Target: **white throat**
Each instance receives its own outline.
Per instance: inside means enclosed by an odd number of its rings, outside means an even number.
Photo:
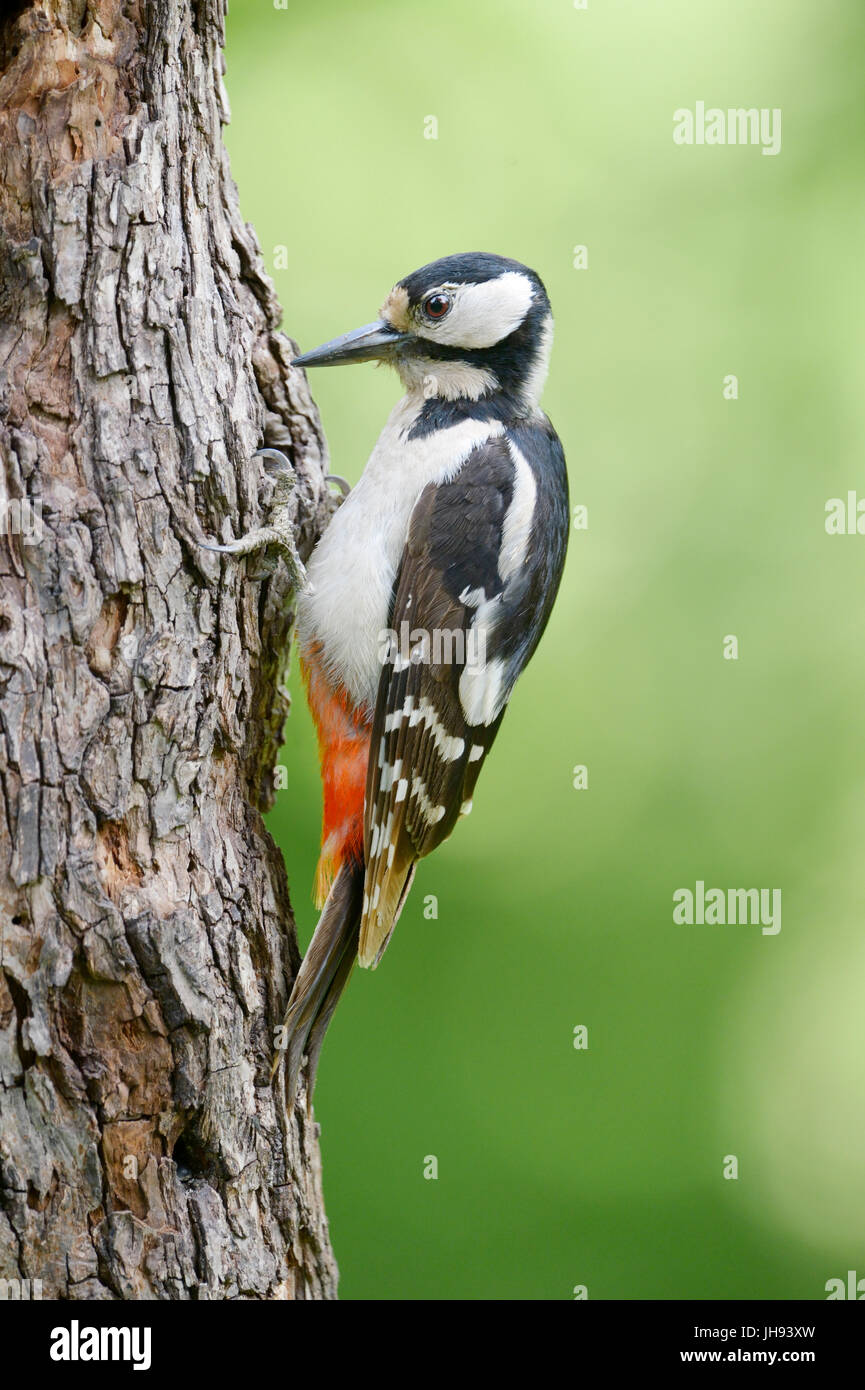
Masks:
[[[419,393],[424,399],[439,398],[447,400],[467,399],[477,400],[498,389],[499,382],[492,372],[465,361],[453,360],[447,361],[428,358],[415,358],[399,363],[397,371],[408,393]]]

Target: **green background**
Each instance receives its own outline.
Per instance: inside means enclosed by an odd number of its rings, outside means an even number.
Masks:
[[[292,334],[305,349],[373,318],[393,281],[432,258],[462,250],[489,250],[524,260],[544,277],[556,315],[556,343],[544,403],[566,446],[573,503],[588,507],[589,530],[574,531],[562,591],[543,645],[521,681],[476,795],[474,814],[419,870],[415,888],[380,970],[356,972],[327,1039],[317,1093],[329,1219],[346,1299],[569,1299],[580,1283],[592,1298],[823,1298],[827,1279],[865,1268],[863,937],[863,537],[826,535],[825,502],[865,485],[862,454],[863,8],[859,0],[589,0],[589,4],[397,0],[375,3],[235,1],[227,32],[228,141],[245,217],[255,225]],[[284,850],[304,947],[316,920],[309,893],[317,851],[319,790],[313,735],[296,674],[284,756],[290,777],[270,824]],[[337,472],[356,480],[399,389],[396,378],[369,365],[311,376]],[[674,109],[705,105],[783,108],[782,152],[771,158],[755,147],[677,147],[672,139]],[[672,892],[699,879],[716,886],[782,888],[783,928],[674,926]],[[722,659],[725,635],[738,636],[739,660]],[[588,790],[572,788],[574,765],[588,766]],[[739,400],[723,399],[726,374],[739,377]],[[438,1181],[423,1179],[425,1156],[438,1156]],[[276,246],[288,246],[289,270],[273,270]],[[573,1049],[577,1024],[589,1028],[588,1051]],[[588,246],[588,269],[573,268],[573,247]],[[728,1154],[738,1156],[738,1181],[721,1175]],[[426,116],[438,117],[438,140],[423,138]],[[428,894],[438,897],[438,920],[423,917]]]

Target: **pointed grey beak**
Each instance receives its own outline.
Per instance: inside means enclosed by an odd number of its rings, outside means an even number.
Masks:
[[[345,334],[293,359],[292,365],[299,367],[334,365],[378,359],[388,356],[390,351],[406,340],[409,335],[400,333],[384,321],[377,321]]]

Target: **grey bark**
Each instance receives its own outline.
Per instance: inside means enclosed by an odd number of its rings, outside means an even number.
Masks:
[[[224,0],[35,0],[0,22],[0,449],[5,528],[0,558],[0,1279],[42,1280],[43,1297],[78,1299],[333,1298],[337,1280],[321,1198],[318,1132],[302,1105],[289,1117],[267,1076],[298,956],[282,858],[263,825],[288,701],[281,687],[292,616],[289,568],[220,556],[198,548],[197,539],[228,540],[266,522],[269,480],[252,453],[265,442],[283,448],[296,471],[296,541],[305,557],[328,516],[324,440],[302,373],[288,370],[293,345],[277,332],[279,309],[252,230],[242,222],[220,130],[228,118],[222,59]],[[42,539],[14,533],[42,507]]]

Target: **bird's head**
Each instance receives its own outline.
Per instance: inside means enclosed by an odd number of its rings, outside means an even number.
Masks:
[[[436,260],[400,280],[389,293],[377,320],[295,358],[293,365],[307,367],[376,360],[392,364],[408,389],[449,400],[478,400],[501,391],[525,409],[537,405],[546,375],[552,339],[552,318],[548,296],[538,275],[517,261],[491,254],[466,252]]]

